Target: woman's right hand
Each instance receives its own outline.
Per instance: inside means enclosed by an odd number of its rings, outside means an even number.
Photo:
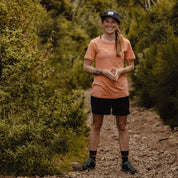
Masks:
[[[112,71],[112,69],[103,69],[103,75],[109,79],[113,81],[116,81],[115,76],[115,75]]]

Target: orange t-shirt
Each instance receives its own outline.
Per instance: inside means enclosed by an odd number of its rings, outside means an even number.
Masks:
[[[111,69],[112,67],[123,68],[124,66],[124,59],[127,60],[131,60],[135,58],[135,56],[130,43],[129,40],[128,40],[124,38],[122,46],[124,53],[125,54],[120,57],[116,56],[116,51],[115,42],[111,43],[103,41],[101,37],[99,36],[90,42],[84,58],[93,61],[95,60],[95,67],[99,69]],[[102,75],[95,75],[94,78],[94,82],[93,80],[91,95],[95,97],[102,98],[119,98],[129,96],[127,76],[125,75],[121,75],[117,81],[112,81]]]

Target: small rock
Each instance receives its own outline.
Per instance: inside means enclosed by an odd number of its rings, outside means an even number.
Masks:
[[[72,178],[76,177],[76,173],[74,172],[69,172],[68,176],[69,174],[69,178]]]
[[[139,157],[137,156],[132,156],[132,159],[136,161],[140,160],[139,159]]]
[[[170,169],[173,171],[177,171],[176,170],[178,171],[178,167],[174,167]]]
[[[118,136],[114,135],[113,134],[113,138],[114,140],[118,140]]]
[[[150,167],[145,168],[149,171],[153,169]]]
[[[72,162],[72,167],[73,171],[81,171],[82,169],[82,164],[81,164],[77,162]]]

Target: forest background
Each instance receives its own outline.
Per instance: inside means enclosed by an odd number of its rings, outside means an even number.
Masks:
[[[177,48],[178,44],[177,32],[178,16],[178,5],[177,1],[171,0],[149,0],[145,1],[141,0],[1,0],[0,3],[0,175],[30,176],[35,175],[60,175],[65,171],[70,170],[70,161],[83,161],[87,153],[86,149],[88,133],[89,129],[86,122],[87,114],[84,110],[84,98],[83,91],[91,87],[93,76],[87,74],[83,72],[83,58],[89,42],[94,38],[102,33],[100,16],[106,9],[114,9],[118,11],[121,17],[121,23],[120,28],[125,37],[129,39],[136,55],[135,64],[135,71],[130,75],[133,85],[133,90],[130,95],[139,104],[146,107],[154,107],[165,123],[171,125],[171,127],[177,126],[178,110],[178,52]]]

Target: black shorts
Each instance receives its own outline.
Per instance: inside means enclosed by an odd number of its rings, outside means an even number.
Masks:
[[[113,99],[98,98],[96,97],[91,96],[91,103],[92,113],[95,114],[103,115],[107,115],[111,114],[111,109],[113,115],[128,115],[130,113],[129,110],[129,96],[121,98]]]

